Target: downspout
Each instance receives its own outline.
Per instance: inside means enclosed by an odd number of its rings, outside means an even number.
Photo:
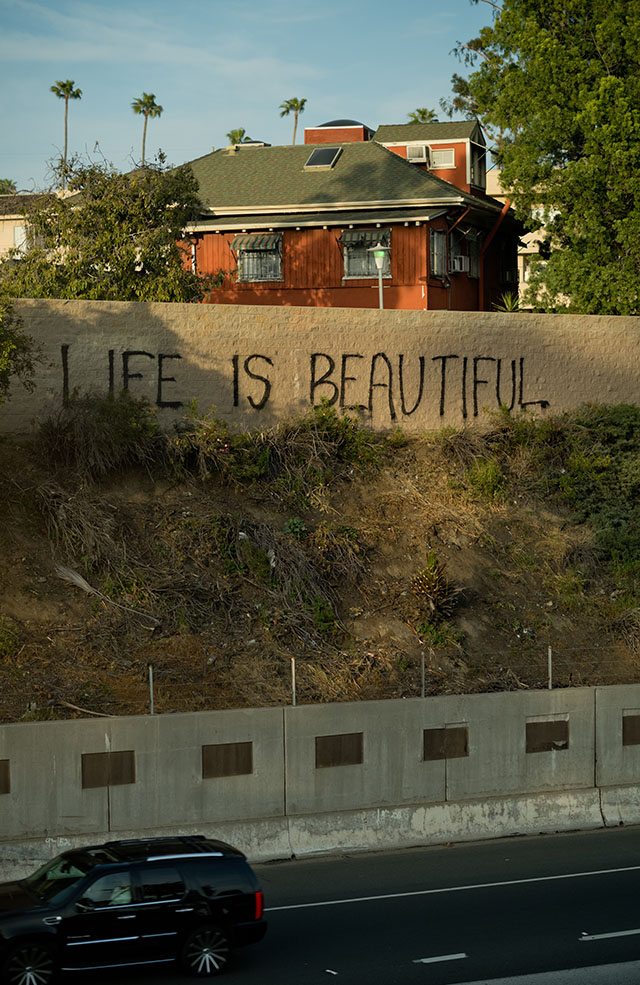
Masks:
[[[478,311],[484,311],[484,262],[485,254],[494,237],[502,223],[511,205],[511,200],[507,199],[499,216],[489,234],[481,250],[479,260]]]

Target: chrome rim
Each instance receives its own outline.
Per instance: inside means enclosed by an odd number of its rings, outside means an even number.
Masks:
[[[226,938],[219,929],[213,928],[195,932],[189,940],[186,947],[185,954],[186,965],[196,974],[204,976],[214,974],[220,971],[227,962],[229,953],[229,946]]]
[[[5,973],[7,982],[11,985],[48,985],[52,980],[54,972],[54,963],[51,954],[44,948],[36,945],[21,948],[11,956],[6,965]]]

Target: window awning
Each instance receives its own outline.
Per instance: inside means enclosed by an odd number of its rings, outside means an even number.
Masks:
[[[372,228],[374,229],[348,229],[344,230],[339,241],[344,245],[375,246],[379,241],[383,244],[388,244],[390,237],[390,229]]]
[[[242,250],[247,251],[270,250],[278,249],[281,243],[282,233],[257,233],[236,235],[231,244],[231,250],[235,252]]]

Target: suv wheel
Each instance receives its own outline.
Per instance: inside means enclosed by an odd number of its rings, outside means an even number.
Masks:
[[[192,974],[199,977],[213,976],[221,972],[227,964],[229,957],[229,943],[227,937],[219,927],[210,925],[203,925],[193,930],[187,937],[182,950],[181,957],[182,963],[185,969]]]
[[[55,972],[55,964],[51,950],[45,945],[35,943],[20,945],[12,951],[3,966],[3,981],[10,985],[49,985],[53,980]]]

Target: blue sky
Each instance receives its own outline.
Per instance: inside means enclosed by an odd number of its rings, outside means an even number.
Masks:
[[[148,121],[147,160],[161,147],[172,165],[191,160],[227,143],[226,132],[243,126],[250,137],[274,144],[291,143],[294,117],[280,119],[279,106],[286,98],[307,98],[306,110],[300,118],[297,143],[303,142],[302,128],[338,118],[353,118],[375,128],[378,124],[406,122],[408,113],[421,105],[437,109],[441,97],[449,96],[452,72],[463,71],[450,51],[457,40],[469,40],[492,17],[489,5],[468,0],[244,0],[25,0],[0,0],[0,177],[13,178],[21,191],[46,188],[51,180],[49,161],[62,153],[64,141],[64,102],[49,91],[54,81],[72,79],[84,95],[69,105],[69,152],[100,155],[124,171],[140,159],[143,118],[133,114],[130,102],[144,92],[153,93],[163,109],[162,117]]]

